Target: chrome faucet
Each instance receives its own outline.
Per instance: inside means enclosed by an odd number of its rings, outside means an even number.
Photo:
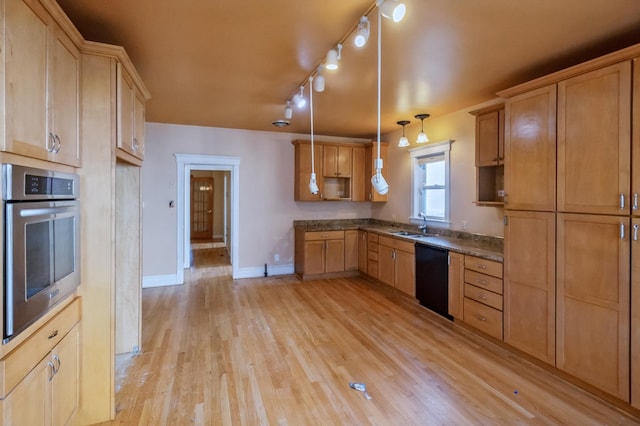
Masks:
[[[424,220],[424,224],[419,226],[418,229],[420,229],[423,233],[426,232],[427,228],[427,217],[423,212],[419,212],[418,216]]]

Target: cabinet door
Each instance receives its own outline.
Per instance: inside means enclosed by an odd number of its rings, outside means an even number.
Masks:
[[[140,92],[136,90],[135,92],[133,109],[134,109],[133,117],[134,121],[133,125],[134,141],[134,155],[138,158],[142,160],[144,159],[144,151],[145,147],[144,143],[145,139],[145,101]]]
[[[499,111],[493,111],[476,117],[476,166],[488,166],[499,164],[498,151],[499,128],[500,126]]]
[[[556,85],[551,85],[513,97],[506,102],[505,111],[505,197],[504,201],[506,208],[520,210],[555,211],[556,184]]]
[[[304,243],[304,274],[312,275],[317,274],[321,274],[325,272],[325,240],[317,240],[315,241],[308,241]]]
[[[338,157],[338,147],[331,145],[324,145],[323,147],[322,166],[323,176],[330,177],[338,177],[338,165],[337,161]]]
[[[636,408],[640,408],[640,219],[632,219],[632,226],[631,261],[631,323],[631,405]]]
[[[76,325],[54,349],[52,353],[52,358],[54,363],[58,362],[57,371],[51,381],[52,419],[52,425],[65,425],[74,414],[78,406],[79,394],[78,384],[79,382],[79,325]]]
[[[78,49],[63,31],[56,26],[54,32],[51,55],[50,80],[51,93],[50,100],[50,131],[55,139],[55,145],[49,155],[49,160],[79,167],[81,158],[80,145],[80,106],[79,102],[80,88],[80,54]]]
[[[352,147],[342,146],[338,146],[337,167],[337,173],[339,177],[346,178],[350,178],[352,175]]]
[[[344,234],[344,271],[353,271],[358,270],[359,266],[359,255],[358,232],[360,231],[354,230],[347,230]]]
[[[134,118],[134,105],[135,87],[133,82],[120,63],[117,63],[117,101],[118,109],[117,113],[118,121],[118,131],[117,144],[118,148],[130,154],[134,155],[134,136],[133,132]]]
[[[5,2],[5,28],[3,32],[5,39],[5,67],[4,86],[6,91],[5,106],[5,134],[3,150],[44,160],[48,159],[47,102],[47,51],[49,32],[49,27],[52,23],[48,13],[37,0],[18,0]]]
[[[48,357],[42,361],[22,380],[4,400],[0,401],[3,425],[42,425],[49,424],[51,404],[48,391],[48,380],[53,374],[52,366]]]
[[[631,63],[628,61],[574,77],[558,83],[558,211],[604,214],[629,214],[630,204],[628,199],[620,200],[629,195],[630,176],[631,100]]]
[[[329,273],[334,272],[341,272],[345,270],[345,243],[344,239],[332,239],[330,240],[325,240],[325,272]]]
[[[415,297],[415,254],[399,250],[395,250],[394,280],[394,284],[397,289],[412,297]]]
[[[393,286],[395,273],[394,268],[394,250],[390,247],[380,244],[378,246],[378,273],[377,278],[384,283]]]
[[[509,344],[529,354],[550,364],[555,366],[555,297],[556,293],[555,276],[555,213],[507,211],[505,215],[507,219],[504,236],[504,341]]]
[[[464,279],[464,255],[449,251],[448,274],[448,313],[457,319],[463,319]]]
[[[367,231],[358,231],[358,269],[362,274],[367,274],[368,247]]]
[[[557,367],[582,380],[625,401],[629,401],[629,396],[630,284],[629,219],[620,217],[608,216],[558,213],[557,224],[557,328],[556,335]],[[620,227],[624,225],[624,235]]]
[[[309,190],[309,183],[312,170],[311,164],[312,160],[311,149],[311,145],[304,143],[295,144],[295,162],[294,166],[295,170],[294,195],[295,201],[317,201],[322,200],[323,182],[321,166],[323,162],[322,157],[323,149],[322,145],[314,144],[314,154],[313,158],[317,184],[320,190],[317,194],[311,194]]]
[[[640,59],[634,59],[633,64],[633,89],[632,126],[634,130],[632,133],[632,171],[633,169],[631,185],[632,198],[631,202],[632,207],[632,214],[636,216],[640,215],[640,173],[637,172],[640,171],[640,131],[636,130],[640,127]],[[640,403],[640,394],[639,396],[639,405]]]
[[[352,161],[351,184],[351,201],[365,201],[366,186],[365,165],[365,147],[354,147],[352,150]]]

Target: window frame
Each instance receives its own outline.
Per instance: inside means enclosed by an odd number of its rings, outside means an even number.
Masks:
[[[444,186],[445,192],[445,213],[443,218],[426,216],[427,222],[450,223],[450,194],[451,190],[450,183],[450,153],[453,140],[444,140],[415,148],[409,149],[411,160],[411,213],[410,220],[419,221],[424,221],[425,219],[419,216],[420,210],[418,191],[424,187],[424,183],[420,180],[418,170],[422,161],[420,161],[430,157],[444,156],[444,172],[445,182]]]

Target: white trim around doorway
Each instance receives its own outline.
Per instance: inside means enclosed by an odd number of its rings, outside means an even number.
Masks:
[[[190,182],[189,177],[192,170],[230,171],[230,183],[229,187],[231,204],[230,213],[230,220],[231,224],[229,237],[231,249],[230,258],[232,266],[232,275],[234,280],[239,277],[238,263],[239,245],[238,241],[239,211],[239,179],[240,157],[206,155],[184,154],[176,153],[177,171],[177,198],[178,202],[177,217],[177,269],[176,274],[177,284],[184,284],[184,269],[190,267],[190,241],[184,236],[189,235],[190,225],[189,220],[190,192],[189,188]]]

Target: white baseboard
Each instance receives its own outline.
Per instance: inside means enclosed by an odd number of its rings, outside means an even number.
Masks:
[[[179,285],[176,274],[169,274],[165,275],[145,276],[144,275],[142,283],[142,288],[162,287],[165,286]]]
[[[233,277],[236,279],[251,278],[264,277],[264,266],[260,267],[239,268],[237,275]],[[267,265],[267,272],[268,276],[283,275],[290,275],[294,273],[294,267],[293,263],[288,265]]]

